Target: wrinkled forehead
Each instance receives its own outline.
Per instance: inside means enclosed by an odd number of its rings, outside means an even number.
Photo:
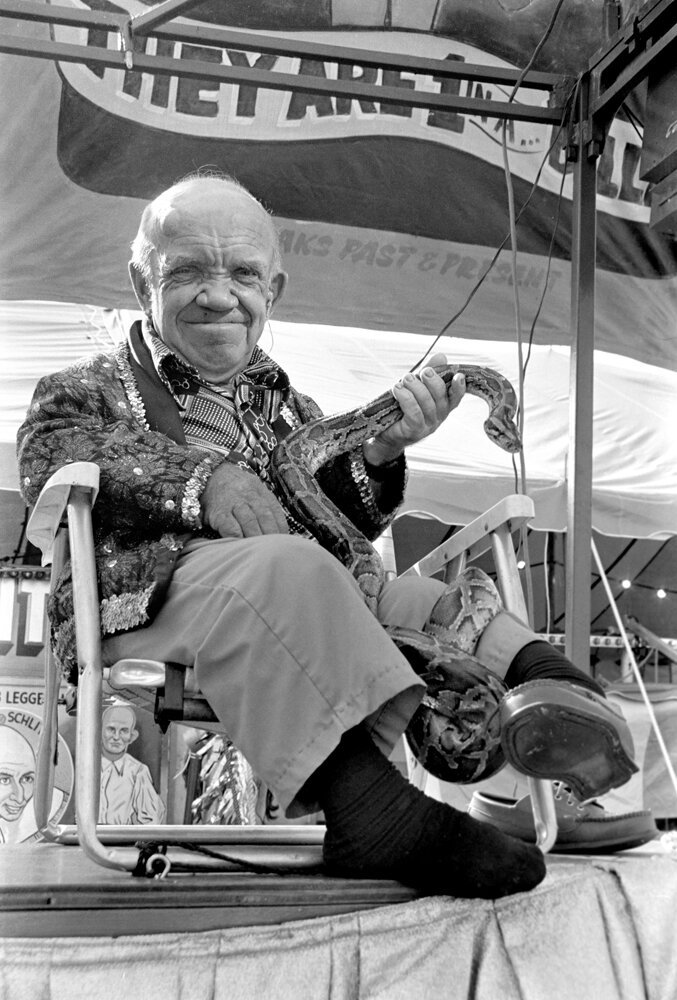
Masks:
[[[169,244],[196,236],[205,237],[216,242],[240,236],[252,241],[262,249],[272,250],[275,239],[274,225],[270,217],[256,200],[246,192],[225,184],[205,181],[172,188],[158,197],[149,207],[146,223],[146,234],[155,248],[160,251]]]

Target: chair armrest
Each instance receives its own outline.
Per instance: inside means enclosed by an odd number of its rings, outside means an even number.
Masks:
[[[411,574],[431,576],[443,568],[449,563],[465,554],[466,561],[471,562],[491,547],[491,535],[504,526],[511,533],[533,518],[535,512],[533,500],[525,494],[513,494],[504,498],[483,514],[458,531],[418,562],[405,571],[402,576]]]
[[[64,514],[72,488],[77,487],[92,491],[91,503],[94,504],[98,492],[100,471],[98,465],[88,462],[75,462],[63,466],[53,474],[42,489],[28,523],[26,531],[27,538],[43,552],[42,565],[51,563],[54,542]]]

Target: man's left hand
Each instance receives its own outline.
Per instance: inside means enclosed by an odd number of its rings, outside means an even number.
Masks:
[[[449,387],[434,369],[448,364],[445,354],[435,354],[421,372],[416,374],[408,373],[394,386],[393,393],[402,411],[401,419],[363,446],[365,458],[370,464],[380,465],[395,459],[408,447],[433,433],[459,404],[465,393],[465,380],[462,374],[456,373]]]

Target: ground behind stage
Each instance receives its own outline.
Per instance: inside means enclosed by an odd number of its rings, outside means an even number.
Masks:
[[[396,883],[353,881],[306,876],[268,876],[230,873],[170,874],[165,880],[148,880],[93,865],[76,848],[52,845],[0,849],[0,1000],[119,1000],[120,994],[152,1000],[412,1000],[442,997],[452,1000],[677,1000],[677,856],[665,839],[616,855],[577,858],[549,855],[547,879],[533,891],[496,901],[421,898]]]

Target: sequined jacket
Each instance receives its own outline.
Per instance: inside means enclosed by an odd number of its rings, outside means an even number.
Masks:
[[[114,351],[93,356],[39,381],[26,418],[18,433],[18,457],[22,493],[28,505],[34,504],[49,475],[66,463],[77,461],[95,462],[100,468],[100,488],[93,515],[102,633],[106,636],[144,626],[152,620],[163,601],[176,560],[187,539],[201,533],[199,500],[208,478],[223,458],[186,444],[177,404],[157,375],[136,323],[127,339]],[[317,474],[324,491],[368,538],[374,538],[387,526],[404,494],[404,460],[381,487],[377,503],[362,478],[356,478],[350,456],[340,456]],[[77,678],[71,572],[67,564],[48,603],[54,652],[72,683]],[[290,388],[285,410],[294,424],[306,423],[322,414],[314,400]]]

